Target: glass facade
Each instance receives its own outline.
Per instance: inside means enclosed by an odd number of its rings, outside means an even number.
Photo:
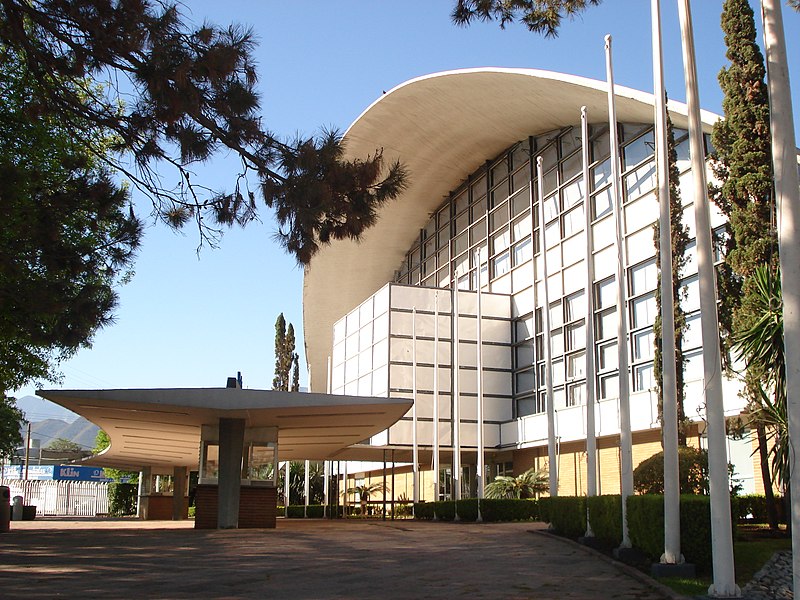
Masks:
[[[512,296],[511,373],[514,418],[544,413],[547,405],[544,388],[544,347],[549,342],[553,368],[553,404],[557,410],[582,405],[586,399],[586,351],[595,351],[597,395],[600,400],[618,397],[617,347],[617,304],[615,231],[612,203],[608,124],[590,125],[588,190],[583,175],[580,126],[567,127],[517,143],[473,173],[437,208],[396,272],[395,282],[405,285],[476,290],[479,272],[483,291]],[[656,277],[653,226],[658,217],[653,125],[626,123],[619,126],[623,206],[631,391],[648,393],[654,386],[653,359]],[[683,273],[685,288],[682,304],[688,315],[689,326],[683,346],[687,359],[687,384],[702,377],[698,315],[696,267],[691,257]],[[591,211],[592,255],[595,277],[590,290],[586,289],[586,210]],[[687,132],[676,130],[679,169],[685,174],[689,167]],[[539,199],[534,164],[541,155],[543,197]],[[594,327],[595,348],[586,349],[586,326]],[[587,293],[594,294],[594,315],[587,314]],[[691,204],[691,190],[686,185],[683,194],[684,206]],[[544,331],[543,309],[549,311],[550,332]],[[543,306],[544,286],[548,286],[549,306]],[[544,223],[540,223],[538,203],[543,202]],[[693,228],[691,211],[683,221]],[[548,279],[543,281],[544,260]]]

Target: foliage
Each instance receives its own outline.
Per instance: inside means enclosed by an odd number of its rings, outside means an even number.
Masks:
[[[681,551],[687,562],[694,563],[699,572],[710,571],[712,562],[710,503],[708,496],[680,495],[680,505]],[[627,502],[627,513],[629,529],[632,544],[646,553],[654,560],[658,560],[664,550],[664,502],[663,495],[629,495]]]
[[[620,495],[600,495],[587,497],[587,506],[592,532],[597,539],[612,546],[618,546],[622,540],[622,508]]]
[[[386,494],[389,490],[387,486],[381,481],[377,481],[370,484],[365,483],[351,487],[345,491],[349,494],[357,494],[361,509],[361,516],[367,516],[367,510],[370,497],[379,494]]]
[[[60,452],[71,453],[80,453],[84,451],[84,449],[81,445],[76,443],[71,440],[64,438],[58,438],[51,441],[44,449]]]
[[[16,405],[16,399],[3,394],[2,399],[0,399],[0,459],[9,459],[15,455],[15,450],[24,442],[20,432],[22,425],[26,422],[24,414]]]
[[[475,20],[487,21],[498,20],[502,29],[507,24],[516,21],[526,26],[528,30],[537,33],[542,33],[547,37],[553,37],[557,36],[562,19],[566,17],[573,18],[589,6],[598,5],[603,0],[458,0],[452,12],[452,18],[455,23],[465,27]]]
[[[675,380],[679,445],[686,445],[686,431],[689,424],[684,408],[685,391],[684,378],[684,359],[682,344],[687,327],[685,313],[680,302],[685,296],[685,288],[681,283],[682,274],[687,262],[686,252],[690,241],[688,227],[682,223],[683,209],[680,192],[680,174],[677,164],[677,154],[673,124],[671,119],[667,113],[668,164],[670,228],[670,237],[672,261],[672,283],[675,355]],[[655,341],[654,368],[658,402],[658,421],[663,424],[663,383],[662,332],[663,326],[661,312],[662,299],[661,290],[661,274],[660,227],[658,221],[654,228],[654,242],[656,250],[656,264],[658,272],[656,294],[656,316],[653,328]]]
[[[329,130],[317,136],[283,141],[262,127],[255,65],[252,56],[255,45],[253,32],[241,26],[190,25],[180,12],[179,5],[166,0],[5,0],[0,7],[0,41],[20,54],[34,77],[43,82],[33,107],[37,113],[56,119],[83,144],[86,126],[108,128],[115,141],[95,158],[120,173],[151,198],[157,218],[176,228],[192,222],[198,227],[202,242],[216,243],[225,226],[244,225],[258,218],[257,193],[274,212],[281,227],[279,242],[302,263],[307,263],[322,245],[336,239],[355,239],[374,222],[377,208],[403,191],[407,174],[399,162],[385,166],[381,150],[361,159],[345,160],[340,134]],[[212,190],[194,176],[196,166],[230,150],[242,165],[233,178],[231,191]],[[101,90],[83,82],[102,79]]]
[[[495,499],[483,498],[480,505],[482,519],[486,522],[517,521],[521,521],[534,520],[538,518],[538,509],[539,501],[534,499]]]
[[[783,334],[783,309],[780,270],[771,268],[766,265],[760,265],[755,268],[751,277],[754,290],[752,302],[754,320],[749,328],[739,333],[734,340],[734,349],[738,358],[744,360],[749,373],[758,374],[758,380],[750,386],[756,390],[751,409],[754,418],[767,427],[767,440],[772,440],[769,451],[772,458],[772,477],[786,489],[789,483],[790,469],[790,451],[787,414],[786,373]]]
[[[540,511],[543,520],[549,523],[556,532],[567,537],[576,538],[582,536],[586,531],[586,498],[570,496],[551,496],[539,499]]]
[[[546,471],[531,468],[516,477],[504,476],[497,476],[494,481],[486,485],[485,492],[486,498],[493,499],[522,499],[531,498],[548,490],[548,479]]]
[[[132,515],[136,514],[138,486],[131,483],[125,483],[113,482],[108,485],[109,509],[110,515],[115,517]]]
[[[307,507],[303,504],[299,505],[289,505],[287,511],[287,516],[290,518],[306,518],[306,513],[308,518],[322,518],[324,515],[324,505],[318,504],[311,504]]]
[[[706,451],[683,446],[678,448],[679,483],[681,494],[708,494],[708,459]],[[664,452],[662,451],[641,462],[634,470],[634,488],[637,494],[662,494],[664,482]]]
[[[283,313],[280,313],[276,320],[275,327],[275,373],[273,381],[273,389],[284,391],[299,391],[299,374],[298,367],[299,357],[295,350],[296,343],[294,329],[291,323],[287,325]]]
[[[304,504],[305,486],[305,465],[304,461],[292,461],[290,465],[289,482],[290,504]],[[322,463],[311,461],[309,464],[309,483],[310,503],[315,504],[322,503],[324,499],[324,472]],[[278,486],[282,489],[284,488],[285,472],[285,468],[279,469]]]
[[[0,165],[0,287],[0,389],[15,389],[31,382],[56,379],[55,365],[89,343],[97,330],[111,323],[117,299],[115,287],[128,280],[143,226],[131,210],[128,189],[115,183],[111,172],[98,159],[113,140],[109,128],[77,117],[67,124],[47,111],[44,95],[51,84],[81,95],[75,110],[87,104],[85,83],[69,78],[36,72],[26,61],[26,55],[4,44],[0,37]]]
[[[769,523],[769,513],[767,505],[768,500],[765,495],[755,494],[746,494],[735,497],[735,503],[732,503],[733,517],[739,521],[748,521],[752,523]],[[782,497],[778,496],[773,498],[776,508],[776,512],[781,513],[777,509],[782,506],[783,501]],[[781,515],[780,521],[785,523],[786,519],[785,515]],[[748,519],[748,515],[753,516]]]
[[[725,262],[718,275],[720,305],[719,315],[727,350],[732,336],[750,327],[753,319],[754,288],[749,279],[757,265],[766,264],[777,267],[777,239],[773,195],[768,94],[766,85],[764,60],[757,42],[754,14],[748,0],[726,0],[723,6],[722,23],[730,66],[721,70],[719,80],[724,95],[723,108],[724,118],[714,125],[712,139],[715,150],[712,156],[713,171],[720,184],[710,186],[710,196],[728,220],[725,238]]]

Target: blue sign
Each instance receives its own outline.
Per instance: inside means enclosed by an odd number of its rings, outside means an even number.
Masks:
[[[103,468],[83,466],[57,466],[53,475],[54,480],[90,481],[102,481],[100,482],[111,481],[106,476]]]
[[[33,480],[52,480],[54,472],[54,465],[29,465],[26,479]],[[24,479],[25,475],[25,469],[24,465],[11,465],[2,467],[2,475],[3,479]]]

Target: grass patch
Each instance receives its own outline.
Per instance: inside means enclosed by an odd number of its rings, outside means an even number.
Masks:
[[[776,552],[783,550],[791,550],[791,540],[783,534],[776,534],[765,527],[755,526],[748,526],[739,528],[737,538],[734,542],[734,552],[736,583],[743,588]],[[658,580],[678,593],[688,596],[705,595],[712,582],[711,577],[702,577],[695,579],[665,578]]]

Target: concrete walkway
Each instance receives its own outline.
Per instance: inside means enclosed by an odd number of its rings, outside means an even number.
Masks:
[[[12,532],[0,534],[0,596],[7,598],[252,598],[291,600],[323,598],[351,599],[463,598],[490,599],[646,599],[667,597],[646,582],[632,577],[628,571],[568,542],[532,531],[545,527],[538,523],[469,524],[402,521],[365,521],[279,520],[277,530],[193,530],[191,522],[145,522],[126,520],[40,520],[12,523]]]

